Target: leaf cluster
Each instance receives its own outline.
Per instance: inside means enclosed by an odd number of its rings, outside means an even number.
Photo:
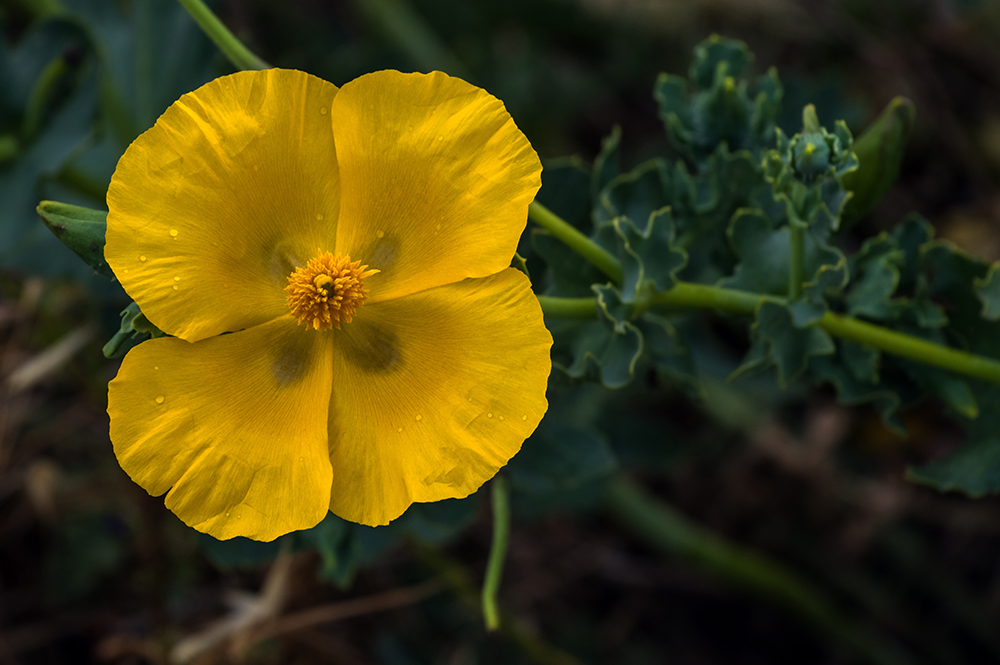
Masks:
[[[554,362],[570,383],[590,380],[617,389],[650,372],[697,395],[715,370],[697,357],[707,331],[704,316],[662,298],[679,280],[759,295],[745,351],[729,377],[772,371],[780,388],[794,383],[832,386],[844,404],[872,403],[890,428],[905,434],[898,410],[929,398],[940,400],[967,427],[969,442],[950,458],[909,472],[910,479],[976,496],[1000,490],[1000,439],[995,414],[1000,388],[830,335],[819,323],[828,315],[846,316],[954,348],[1000,359],[1000,279],[996,269],[935,238],[932,227],[916,214],[905,218],[894,230],[866,239],[857,251],[847,252],[841,221],[854,221],[877,202],[895,179],[913,115],[912,104],[896,99],[857,143],[843,121],[831,130],[820,126],[813,106],[804,108],[802,130],[789,137],[777,125],[783,89],[774,68],[752,81],[747,75],[753,58],[744,43],[715,36],[696,47],[688,78],[661,74],[654,89],[672,152],[621,173],[618,129],[606,140],[592,167],[575,158],[546,163],[539,200],[622,262],[620,284],[586,264],[543,228],[533,230],[529,262],[536,261],[536,285],[547,295],[569,297],[595,296],[597,314],[593,321],[552,320]],[[730,330],[734,322],[716,319],[714,326]]]

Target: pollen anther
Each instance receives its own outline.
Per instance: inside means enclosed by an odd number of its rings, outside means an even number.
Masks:
[[[364,286],[364,279],[379,272],[358,261],[352,262],[349,256],[322,252],[317,257],[309,261],[305,267],[297,268],[288,278],[287,295],[287,305],[299,323],[318,330],[340,329],[341,321],[350,323],[358,308],[362,307],[369,292]]]

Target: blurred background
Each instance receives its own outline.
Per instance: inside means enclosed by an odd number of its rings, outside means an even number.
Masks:
[[[106,389],[119,364],[100,353],[128,300],[118,285],[93,273],[46,230],[33,211],[39,200],[52,199],[99,208],[119,155],[178,96],[232,69],[179,5],[169,0],[0,0],[0,665],[66,663],[383,663],[387,665],[505,663],[910,663],[971,664],[1000,662],[1000,500],[941,493],[906,482],[905,467],[939,458],[961,444],[963,436],[934,402],[902,413],[906,438],[886,429],[874,407],[841,407],[831,392],[708,379],[702,398],[654,376],[620,392],[587,385],[560,394],[554,408],[601,414],[594,433],[556,434],[570,460],[584,450],[589,457],[556,485],[522,472],[514,484],[514,526],[500,599],[508,618],[500,634],[485,633],[476,600],[491,538],[488,494],[413,509],[392,528],[360,530],[331,521],[306,536],[269,545],[211,541],[186,527],[118,468],[107,436]],[[713,33],[744,40],[756,55],[755,73],[776,65],[785,88],[782,126],[789,135],[800,129],[802,105],[814,102],[824,125],[843,118],[857,136],[897,94],[914,101],[918,117],[897,186],[844,240],[854,248],[915,210],[932,222],[938,233],[984,261],[1000,260],[1000,3],[988,0],[482,0],[219,0],[212,8],[245,44],[275,66],[303,69],[338,85],[377,69],[442,70],[468,79],[501,99],[544,160],[576,155],[589,163],[617,124],[624,169],[665,151],[666,138],[650,91],[659,71],[685,75],[694,45]],[[704,543],[717,543],[749,570],[763,559],[836,609],[837,620],[812,622],[774,596],[720,574]],[[669,551],[604,498],[608,485],[632,477],[672,510],[692,546]]]

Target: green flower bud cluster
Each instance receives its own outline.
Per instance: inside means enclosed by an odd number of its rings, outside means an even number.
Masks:
[[[822,219],[831,231],[837,229],[842,208],[850,196],[842,182],[842,177],[858,168],[858,159],[852,151],[853,138],[844,121],[837,121],[832,133],[820,125],[814,107],[808,104],[803,111],[803,131],[790,138],[777,128],[777,147],[766,154],[763,164],[765,176],[772,185],[775,199],[784,203],[789,223],[809,226]]]

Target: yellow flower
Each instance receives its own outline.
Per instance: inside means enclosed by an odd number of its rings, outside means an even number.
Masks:
[[[180,98],[122,155],[108,193],[107,261],[149,320],[172,337],[147,341],[129,352],[108,391],[111,437],[119,462],[131,478],[155,496],[167,492],[166,505],[192,527],[222,539],[238,536],[266,540],[317,524],[328,512],[368,525],[387,524],[414,503],[468,496],[496,473],[518,450],[544,414],[551,340],[526,276],[508,267],[541,177],[538,157],[499,101],[477,87],[443,74],[373,73],[338,88],[301,71],[269,70],[226,75]]]

